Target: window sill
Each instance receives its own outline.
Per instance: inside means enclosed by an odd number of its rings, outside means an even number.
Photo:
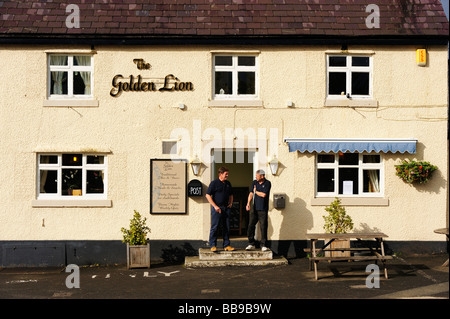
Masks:
[[[333,99],[327,98],[325,101],[325,106],[330,107],[378,107],[378,101],[374,99],[350,99],[346,98],[340,99]]]
[[[32,200],[32,207],[112,207],[112,200],[88,200],[90,199],[82,200],[50,200],[48,199],[44,200]]]
[[[210,100],[208,106],[211,107],[222,107],[226,108],[243,107],[263,107],[263,101],[259,100]]]
[[[91,100],[85,99],[62,99],[60,100],[44,100],[43,105],[45,107],[98,107],[99,105],[99,101],[97,100],[89,99]]]
[[[340,197],[342,206],[389,206],[389,199],[381,197]],[[329,206],[331,202],[333,202],[335,198],[333,197],[317,197],[311,199],[311,206]]]

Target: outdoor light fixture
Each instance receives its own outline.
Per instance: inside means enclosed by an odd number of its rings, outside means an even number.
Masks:
[[[272,173],[272,175],[276,175],[276,174],[278,170],[279,162],[276,156],[274,155],[272,160],[269,163],[270,169]]]
[[[198,176],[199,170],[202,163],[198,158],[196,155],[195,158],[191,161],[191,165],[193,172],[194,175],[197,176]]]

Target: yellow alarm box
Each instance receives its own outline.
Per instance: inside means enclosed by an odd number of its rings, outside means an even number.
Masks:
[[[427,50],[425,49],[417,49],[416,54],[416,61],[417,65],[422,66],[426,66],[427,62]]]

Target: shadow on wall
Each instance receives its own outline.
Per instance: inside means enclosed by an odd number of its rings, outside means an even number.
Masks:
[[[306,240],[294,240],[284,239],[284,238],[293,234],[298,238],[305,238],[307,231],[313,227],[313,217],[311,212],[306,207],[306,202],[300,198],[295,198],[292,203],[287,195],[286,198],[286,208],[279,210],[282,217],[282,220],[279,231],[279,236],[278,247],[271,247],[278,254],[286,257],[294,255],[297,259],[306,256],[303,249],[306,248],[307,244]],[[276,232],[270,224],[268,234],[269,238]],[[272,211],[272,214],[277,213]]]
[[[162,257],[164,263],[173,264],[183,264],[185,261],[185,257],[188,256],[193,256],[197,255],[198,251],[198,248],[196,249],[189,243],[186,242],[181,245],[181,249],[180,247],[174,247],[171,245],[168,246],[168,248],[163,248],[162,250],[161,259]]]
[[[417,191],[425,193],[436,194],[440,194],[441,192],[446,190],[446,181],[439,168],[438,166],[438,170],[434,171],[433,174],[431,178],[427,183],[423,184],[413,184],[410,186],[416,188]]]
[[[356,228],[353,229],[353,233],[378,233],[382,232],[379,228],[375,227],[371,227],[366,223],[360,223],[360,224],[359,228],[354,227]]]

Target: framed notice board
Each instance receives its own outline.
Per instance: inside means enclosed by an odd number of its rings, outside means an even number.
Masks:
[[[151,159],[150,168],[150,214],[187,214],[187,161],[182,159],[177,160],[167,159]]]

